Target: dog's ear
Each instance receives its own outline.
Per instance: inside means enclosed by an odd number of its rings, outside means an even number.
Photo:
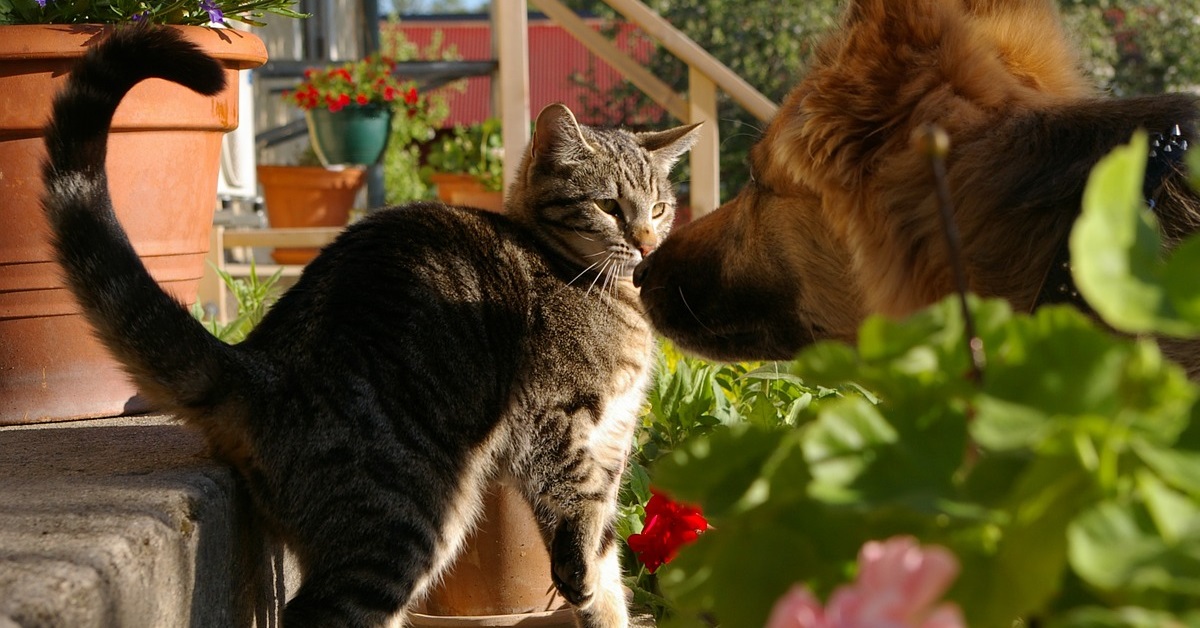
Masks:
[[[1094,99],[1034,112],[1013,119],[1003,128],[998,129],[989,142],[972,147],[975,154],[1000,156],[1022,154],[1021,160],[1002,163],[998,160],[978,182],[979,186],[993,188],[992,196],[1000,200],[1000,205],[1012,208],[1059,204],[1077,210],[1079,197],[1094,165],[1117,146],[1128,142],[1136,130],[1168,135],[1178,126],[1181,139],[1191,143],[1196,141],[1196,121],[1200,111],[1195,95],[1169,94],[1122,99]]]

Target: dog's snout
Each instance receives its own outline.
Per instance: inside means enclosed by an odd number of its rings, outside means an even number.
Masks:
[[[653,253],[645,256],[641,262],[633,269],[632,279],[635,287],[641,287],[651,264],[652,264],[654,257]]]

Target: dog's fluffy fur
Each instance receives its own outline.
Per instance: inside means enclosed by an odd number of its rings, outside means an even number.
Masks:
[[[911,141],[915,130],[930,122],[946,129],[952,141],[947,170],[970,290],[981,295],[1008,299],[1017,310],[1030,310],[1054,255],[1078,214],[1082,191],[1091,167],[1111,149],[1128,140],[1137,128],[1163,133],[1177,124],[1190,144],[1196,139],[1197,100],[1178,94],[1115,100],[1102,94],[1084,77],[1073,39],[1064,32],[1052,0],[852,0],[839,27],[824,40],[809,72],[787,98],[751,155],[753,181],[721,209],[677,231],[639,271],[643,302],[657,328],[685,349],[719,359],[787,358],[815,339],[852,337],[867,312],[901,317],[954,291],[953,272],[941,224],[929,161]],[[1154,193],[1168,247],[1197,228],[1200,202],[1174,170]],[[1196,377],[1200,367],[1193,344],[1167,348]]]

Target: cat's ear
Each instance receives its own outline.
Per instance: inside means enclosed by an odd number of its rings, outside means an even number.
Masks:
[[[594,150],[586,141],[574,115],[563,103],[554,103],[545,107],[538,115],[530,145],[532,156],[538,160],[549,160],[555,163],[567,163],[580,161],[592,154]]]
[[[654,155],[656,161],[664,170],[669,171],[680,158],[693,147],[699,138],[701,122],[657,132],[645,132],[637,134],[638,141],[643,148]]]

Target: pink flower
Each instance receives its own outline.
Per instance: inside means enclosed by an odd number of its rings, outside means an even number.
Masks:
[[[765,628],[961,628],[965,626],[960,610],[952,603],[935,604],[950,586],[959,571],[958,562],[948,550],[938,546],[921,547],[913,537],[894,537],[883,542],[872,541],[863,546],[858,559],[859,569],[858,582],[836,589],[824,609],[805,586],[796,585],[777,602]]]

